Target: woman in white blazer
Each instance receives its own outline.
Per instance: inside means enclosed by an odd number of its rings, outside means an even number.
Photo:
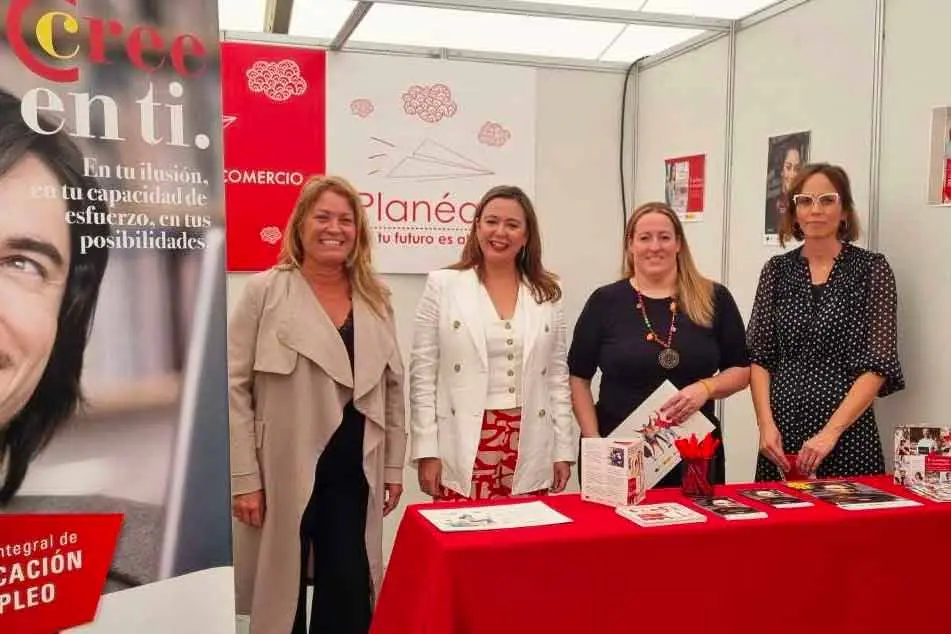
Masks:
[[[566,333],[561,290],[555,276],[543,267],[538,221],[530,198],[517,186],[497,186],[486,193],[480,202],[459,262],[446,269],[431,272],[416,312],[414,339],[410,362],[411,460],[417,468],[421,490],[435,499],[481,499],[563,491],[575,458],[575,438],[568,379]]]

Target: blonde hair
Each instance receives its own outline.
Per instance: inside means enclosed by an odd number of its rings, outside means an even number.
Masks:
[[[635,266],[630,250],[630,243],[633,238],[637,223],[642,217],[650,213],[658,213],[667,217],[673,225],[680,248],[676,260],[677,269],[676,290],[676,298],[681,310],[692,322],[705,327],[712,327],[714,307],[714,286],[712,281],[701,274],[695,265],[679,218],[669,205],[659,202],[650,202],[642,205],[636,209],[627,222],[624,235],[624,260],[623,275],[629,278],[634,276]]]
[[[354,246],[345,264],[345,269],[353,290],[366,302],[377,315],[384,319],[392,314],[388,289],[377,277],[372,264],[371,252],[372,239],[367,216],[358,192],[346,179],[337,176],[317,175],[308,179],[303,185],[285,229],[277,266],[283,269],[300,269],[303,263],[304,252],[301,234],[306,218],[322,195],[327,192],[332,192],[346,198],[354,214],[356,237]]]

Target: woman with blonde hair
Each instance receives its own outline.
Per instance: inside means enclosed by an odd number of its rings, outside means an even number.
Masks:
[[[400,497],[405,447],[403,369],[387,290],[374,273],[371,262],[371,236],[358,192],[343,178],[319,175],[304,183],[285,232],[279,263],[269,270],[250,277],[230,319],[229,330],[229,404],[234,517],[239,521],[235,528],[238,613],[251,615],[250,634],[367,633],[376,591],[382,576],[382,518],[396,507]],[[306,626],[305,590],[309,580],[314,587],[310,627]]]
[[[568,358],[573,409],[584,437],[606,437],[667,379],[680,390],[662,407],[666,418],[677,425],[700,409],[715,425],[714,437],[721,437],[720,424],[714,413],[714,402],[747,387],[750,366],[746,356],[744,324],[733,298],[727,288],[701,275],[693,261],[680,219],[668,205],[652,201],[637,208],[626,224],[624,236],[625,262],[623,279],[599,288],[589,297],[576,324]],[[725,463],[722,442],[711,466],[710,479],[715,483],[725,483]],[[598,368],[602,374],[598,403],[593,400],[590,383]],[[673,470],[656,486],[675,486],[680,484],[680,470]]]
[[[516,186],[498,186],[488,191],[480,200],[460,261],[449,268],[430,273],[417,310],[410,370],[411,414],[411,459],[417,467],[421,490],[436,499],[480,499],[563,491],[575,453],[566,364],[566,337],[561,288],[553,275],[543,267],[539,224],[530,198]]]

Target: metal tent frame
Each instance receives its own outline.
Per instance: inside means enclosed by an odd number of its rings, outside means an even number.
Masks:
[[[554,68],[623,73],[630,72],[633,63],[642,70],[719,39],[733,37],[736,33],[802,4],[809,0],[778,0],[742,18],[730,19],[669,13],[645,12],[636,8],[620,9],[551,1],[521,0],[361,0],[356,3],[333,37],[323,38],[289,35],[295,0],[266,0],[261,31],[242,31],[223,29],[223,39],[231,40],[280,43],[340,51],[361,52],[522,65],[544,68]],[[440,10],[467,11],[475,13],[542,18],[554,18],[582,23],[600,23],[680,29],[698,30],[702,33],[678,44],[637,60],[612,61],[542,55],[529,55],[445,47],[412,46],[384,43],[352,42],[351,38],[375,7],[386,5]],[[630,0],[631,5],[645,6],[649,0]],[[226,3],[246,0],[221,0]]]

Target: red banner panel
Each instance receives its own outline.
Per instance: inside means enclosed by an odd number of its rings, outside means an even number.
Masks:
[[[97,515],[81,515],[77,514],[55,515],[24,514],[20,515],[0,515],[0,631],[22,634],[47,634],[90,622],[94,618],[114,552],[122,520],[119,514]]]
[[[251,272],[265,270],[275,263],[287,221],[302,185],[311,175],[323,173],[326,168],[326,59],[325,51],[239,42],[226,42],[221,45],[222,98],[224,121],[224,167],[227,236],[227,269],[232,272]]]

